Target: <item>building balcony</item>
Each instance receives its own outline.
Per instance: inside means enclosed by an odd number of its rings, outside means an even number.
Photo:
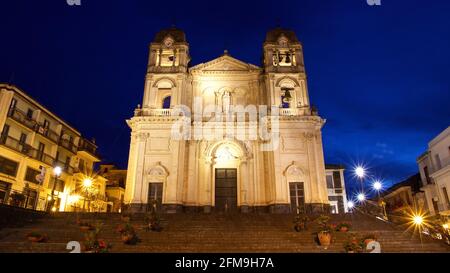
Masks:
[[[55,160],[54,165],[61,167],[63,172],[64,172],[71,175],[72,174],[74,173],[74,168],[70,166],[70,165],[65,162],[57,161],[56,162]]]
[[[85,139],[81,139],[78,148],[78,152],[83,153],[88,156],[92,158],[95,161],[99,161],[101,158],[97,151],[97,146],[92,142]]]
[[[36,123],[35,127],[35,131],[39,134],[45,137],[55,143],[58,143],[59,135],[54,131],[40,124]]]
[[[42,162],[50,166],[54,164],[55,159],[49,155],[32,147],[32,146],[25,143],[20,142],[20,141],[9,136],[3,135],[0,138],[0,145],[2,145],[8,148],[27,156]]]
[[[66,149],[70,152],[74,154],[76,154],[77,150],[77,146],[72,142],[71,142],[68,140],[64,139],[60,139],[58,142],[59,146],[60,146]]]
[[[8,112],[8,117],[17,122],[34,131],[36,127],[37,123],[36,121],[28,117],[25,113],[18,109],[14,108],[15,109],[10,109]]]
[[[8,113],[8,117],[20,124],[41,135],[55,143],[57,143],[59,138],[59,135],[54,131],[47,127],[45,127],[41,124],[30,118],[23,112],[21,110],[14,108],[16,109],[10,109]]]

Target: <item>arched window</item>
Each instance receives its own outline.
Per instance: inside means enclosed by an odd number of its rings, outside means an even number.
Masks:
[[[165,109],[169,109],[171,104],[171,96],[168,96],[163,99],[162,108]]]
[[[294,90],[291,88],[285,88],[285,87],[280,90],[282,90],[281,97],[281,107],[284,108],[290,108],[292,100],[292,97],[291,92]]]

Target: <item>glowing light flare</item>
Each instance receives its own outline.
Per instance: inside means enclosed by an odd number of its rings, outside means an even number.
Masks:
[[[365,171],[366,173],[365,169],[361,166],[357,166],[355,169],[355,173],[357,177],[362,178],[365,176]]]
[[[424,221],[424,218],[420,215],[416,215],[414,216],[413,216],[412,220],[415,225],[419,226],[423,225]]]
[[[56,212],[57,208],[56,207],[52,207],[51,211],[54,212]]]
[[[380,181],[376,181],[373,183],[373,187],[376,191],[380,191],[382,188],[382,183]]]
[[[80,199],[80,195],[70,195],[68,198],[68,203],[72,204],[77,203]]]
[[[83,187],[88,188],[90,188],[92,186],[93,182],[94,181],[90,178],[85,178],[83,181]]]
[[[355,205],[353,201],[348,201],[347,205],[349,209],[355,208],[354,207]]]
[[[365,201],[366,199],[366,197],[364,193],[359,193],[357,196],[358,201],[361,202]]]
[[[58,166],[56,166],[55,168],[54,166],[53,172],[55,176],[60,176],[62,172],[62,168]]]

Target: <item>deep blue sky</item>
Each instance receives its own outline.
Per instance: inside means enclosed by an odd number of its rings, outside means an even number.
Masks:
[[[365,162],[370,169],[370,173],[384,179],[389,183],[398,182],[417,172],[416,158],[425,150],[428,142],[450,124],[450,1],[382,0],[382,6],[376,7],[367,5],[366,0],[244,1],[179,1],[83,0],[80,7],[67,6],[66,0],[2,0],[0,4],[0,81],[14,83],[78,129],[87,137],[95,137],[105,161],[118,163],[122,167],[126,167],[130,132],[124,120],[131,117],[135,106],[141,103],[149,44],[157,30],[170,26],[175,19],[176,26],[186,31],[193,64],[207,61],[219,56],[226,47],[232,56],[244,61],[260,65],[262,45],[267,30],[276,26],[278,20],[282,26],[295,30],[304,47],[311,99],[327,122],[323,130],[325,160],[330,163],[342,163],[350,167],[355,162]]]

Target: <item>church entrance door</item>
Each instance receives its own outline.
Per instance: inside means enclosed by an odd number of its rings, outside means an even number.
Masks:
[[[237,211],[237,169],[231,168],[219,168],[215,170],[215,210],[221,212],[226,212]]]

